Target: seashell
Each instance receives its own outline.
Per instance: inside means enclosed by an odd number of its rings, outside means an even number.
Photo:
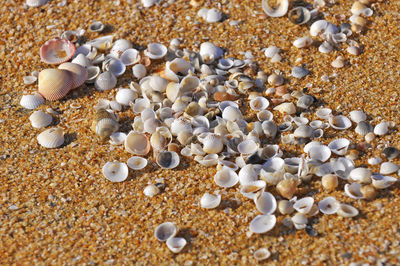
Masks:
[[[209,133],[202,142],[203,144],[203,151],[210,154],[218,153],[222,151],[224,146],[222,140],[222,139],[219,135]]]
[[[30,7],[37,7],[47,4],[47,2],[50,0],[26,0],[26,5]]]
[[[214,45],[213,43],[209,42],[205,42],[200,45],[200,51],[199,53],[201,58],[203,62],[207,64],[211,63],[215,60],[219,59],[222,55],[223,53],[222,49]]]
[[[314,97],[313,97],[309,95],[304,95],[300,97],[297,102],[297,107],[305,109],[307,109],[313,104],[315,100]]]
[[[321,120],[314,120],[310,122],[309,125],[314,129],[318,129],[322,127],[323,123]]]
[[[232,106],[229,106],[225,108],[222,113],[222,118],[228,121],[232,121],[233,122],[239,119],[242,119],[242,115],[240,109]]]
[[[366,136],[368,133],[372,132],[373,128],[371,124],[369,122],[365,121],[360,121],[357,125],[355,129],[355,132],[360,135],[362,136]]]
[[[335,68],[340,68],[344,67],[345,63],[345,59],[341,56],[338,56],[333,62],[332,60],[331,66]]]
[[[316,111],[317,118],[318,116],[321,119],[325,119],[325,120],[330,118],[332,111],[331,109],[327,108],[322,108]]]
[[[191,133],[192,131],[192,127],[189,121],[182,117],[179,118],[174,120],[171,125],[170,128],[172,135],[176,136],[180,133],[183,132],[187,132]]]
[[[274,110],[276,110],[283,114],[287,114],[290,115],[296,113],[296,108],[294,104],[290,102],[285,102],[278,105],[279,106],[274,107]]]
[[[88,75],[86,68],[78,64],[66,62],[59,65],[58,69],[71,71],[70,72],[72,77],[72,85],[71,89],[73,89],[77,88],[83,84],[87,79]]]
[[[332,164],[332,171],[341,178],[346,180],[347,179],[348,179],[350,172],[355,168],[354,163],[352,160],[346,158],[340,157]]]
[[[262,124],[262,129],[266,137],[275,138],[276,134],[277,134],[278,128],[273,121],[264,121]]]
[[[377,193],[375,187],[370,185],[366,185],[362,187],[361,186],[360,191],[363,197],[363,199],[369,200],[373,200],[376,196]]]
[[[344,155],[347,151],[348,148],[350,144],[350,141],[347,139],[343,138],[339,138],[329,143],[328,146],[331,150],[334,153],[338,155]]]
[[[332,44],[326,41],[324,41],[318,48],[319,52],[324,53],[330,53],[333,49],[333,48]]]
[[[147,49],[143,53],[151,59],[160,59],[162,58],[167,54],[168,50],[166,46],[162,44],[158,43],[150,43],[147,47]]]
[[[268,80],[267,80],[270,85],[273,86],[281,86],[284,82],[284,78],[281,76],[274,73],[268,76]]]
[[[108,162],[102,167],[102,172],[106,179],[107,179],[112,182],[121,182],[125,180],[126,180],[129,171],[127,166],[125,163],[117,162]]]
[[[250,101],[250,108],[255,111],[260,111],[266,109],[269,105],[269,101],[264,97],[258,96],[254,98]]]
[[[91,60],[88,58],[83,54],[78,54],[71,62],[75,64],[76,64],[80,65],[84,67],[88,67],[92,65]]]
[[[177,233],[177,229],[175,225],[173,223],[169,222],[165,222],[157,226],[155,230],[154,235],[156,238],[158,240],[162,242],[166,241],[169,239],[174,237]]]
[[[234,61],[230,59],[226,59],[222,58],[220,59],[219,60],[217,66],[218,68],[223,70],[227,70],[233,67],[234,63]]]
[[[244,155],[248,155],[252,154],[257,151],[258,147],[258,145],[253,140],[249,139],[243,141],[237,146],[238,152]]]
[[[132,65],[137,63],[140,61],[140,57],[139,53],[136,49],[132,48],[129,48],[122,53],[120,57],[121,62],[126,66]]]
[[[39,79],[38,88],[38,92],[46,99],[52,101],[60,99],[64,97],[72,88],[73,82],[72,78],[72,74],[70,71],[57,69],[43,69],[39,74],[38,81]]]
[[[339,116],[333,116],[329,118],[329,123],[332,128],[339,130],[343,130],[347,129],[351,127],[351,120],[346,117],[342,115],[337,115]]]
[[[72,58],[72,57],[75,53],[76,49],[74,44],[68,40],[66,39],[61,39],[57,38],[48,41],[43,45],[41,46],[40,51],[40,56],[42,61],[48,64],[60,64],[67,61]]]
[[[350,205],[341,203],[343,204],[340,204],[338,209],[337,212],[338,215],[347,218],[351,218],[357,216],[359,213],[359,211],[354,207]]]
[[[390,176],[376,175],[372,175],[372,183],[375,188],[380,189],[384,189],[389,187],[399,180],[397,180],[397,178]]]
[[[214,180],[217,185],[221,187],[227,188],[235,186],[238,183],[239,179],[238,175],[231,169],[227,167],[224,166],[222,169],[217,172],[214,176]]]
[[[289,214],[290,214],[294,211],[293,204],[291,201],[285,200],[280,200],[278,204],[278,209],[280,213],[284,215]]]
[[[148,8],[154,5],[159,3],[161,1],[159,0],[141,0],[141,2],[143,6],[143,7]]]
[[[172,151],[164,151],[157,154],[156,160],[157,164],[162,168],[167,169],[172,169],[178,166],[180,162],[180,160],[179,156],[176,152]]]
[[[147,165],[147,159],[138,156],[134,156],[130,158],[129,158],[127,162],[128,167],[134,170],[140,170],[146,167]]]
[[[263,10],[268,16],[273,17],[281,17],[285,15],[287,13],[289,5],[289,1],[287,0],[280,0],[276,1],[276,6],[274,7],[270,6],[269,1],[270,0],[262,0],[262,6]]]
[[[265,49],[264,53],[267,58],[272,58],[280,52],[280,48],[279,48],[275,46],[269,46],[269,47]]]
[[[205,16],[205,18],[206,22],[211,23],[219,22],[222,18],[222,12],[214,8],[212,8],[208,10]]]
[[[233,170],[234,171],[238,170],[239,168],[235,163],[225,160],[219,160],[219,166],[224,167],[224,166]]]
[[[331,149],[324,145],[313,145],[307,153],[310,158],[310,159],[318,161],[323,162],[327,161],[330,157],[331,155]]]
[[[256,197],[258,192],[263,191],[266,185],[266,182],[262,180],[257,180],[243,185],[241,189],[240,188],[240,193],[247,198],[254,200]]]
[[[120,145],[124,143],[126,138],[126,134],[122,132],[116,132],[110,135],[110,143],[113,145]]]
[[[89,25],[88,31],[89,30],[91,32],[99,32],[103,31],[105,26],[104,25],[101,21],[96,21]]]
[[[110,51],[110,55],[114,58],[120,58],[123,53],[124,52],[129,49],[133,47],[133,45],[131,41],[124,39],[118,39],[113,45]]]
[[[257,215],[250,223],[250,231],[253,233],[261,234],[269,231],[272,230],[276,223],[276,219],[275,215],[267,214],[263,215]]]
[[[208,167],[213,166],[218,164],[218,155],[216,154],[209,154],[203,157],[199,160],[197,160],[200,164],[206,167]]]
[[[123,89],[119,89],[115,97],[116,100],[119,104],[127,106],[128,106],[135,101],[134,100],[137,98],[137,93],[130,89],[124,88]]]
[[[328,190],[331,191],[335,190],[338,185],[338,179],[336,175],[332,174],[327,174],[322,177],[321,182],[323,187]]]
[[[103,62],[103,70],[109,71],[110,72],[117,77],[120,76],[125,73],[126,69],[126,67],[124,63],[121,60],[112,58]]]
[[[96,79],[99,75],[101,72],[100,67],[96,66],[89,66],[88,68],[87,66],[87,71],[88,75],[87,78],[86,83],[94,83]]]
[[[350,119],[354,122],[358,124],[359,123],[362,121],[365,121],[367,118],[366,114],[362,111],[354,110],[356,111],[351,111],[350,114]]]
[[[170,237],[166,242],[168,248],[174,253],[178,253],[186,246],[187,242],[184,238],[180,237]],[[150,0],[145,0],[148,1]],[[155,0],[158,1],[160,0]]]
[[[147,186],[146,186],[143,191],[144,195],[149,196],[147,197],[152,197],[156,195],[160,192],[160,189],[155,185],[151,184]]]
[[[292,72],[291,73],[293,77],[298,78],[302,78],[306,76],[309,72],[308,70],[302,67],[297,66],[292,68]]]
[[[293,43],[293,45],[297,48],[303,48],[311,46],[313,42],[312,38],[311,38],[307,36],[304,37],[303,37],[296,39]]]
[[[306,125],[301,125],[294,131],[293,135],[298,138],[309,138],[311,135],[313,131],[313,130],[310,126]]]
[[[400,168],[400,166],[394,163],[390,162],[383,162],[380,166],[380,174],[384,175],[389,174],[391,174],[397,172]]]
[[[310,121],[308,119],[304,117],[299,117],[297,116],[291,119],[298,127],[301,126],[308,125],[306,124]]]
[[[326,197],[318,203],[318,207],[321,212],[325,214],[332,214],[336,213],[340,206],[340,203],[333,197]]]
[[[276,189],[282,197],[286,198],[287,199],[291,199],[296,192],[298,183],[297,181],[291,178],[289,179],[285,179],[281,181],[277,184]]]
[[[40,145],[46,148],[56,148],[64,144],[64,134],[62,129],[60,128],[50,128],[40,133],[37,137],[37,139]]]
[[[42,96],[38,94],[34,94],[32,95],[24,95],[21,97],[20,104],[23,107],[27,109],[35,109],[44,103],[44,100]]]
[[[354,199],[359,199],[363,198],[363,195],[360,190],[361,188],[361,184],[357,183],[352,183],[350,184],[345,184],[344,190],[345,190],[346,195]]]
[[[211,209],[215,208],[219,206],[221,201],[221,195],[214,195],[207,193],[206,193],[201,197],[200,204],[202,208]]]
[[[307,23],[310,20],[311,16],[310,11],[307,9],[303,7],[299,6],[300,7],[296,7],[289,11],[288,17],[291,22],[295,24],[300,25]]]
[[[270,193],[268,192],[262,192],[257,196],[256,196],[254,200],[257,210],[264,214],[272,214],[276,210],[277,204],[275,197]]]
[[[117,80],[115,76],[112,72],[108,71],[105,71],[96,78],[95,85],[96,89],[102,91],[109,90],[115,87],[117,83]]]
[[[381,136],[387,134],[389,129],[388,126],[389,126],[387,122],[382,122],[380,123],[375,126],[373,131],[375,135]]]
[[[25,85],[29,85],[35,83],[37,81],[37,77],[33,76],[24,76],[23,79],[23,81]]]
[[[381,163],[382,161],[382,160],[378,155],[377,157],[371,158],[368,159],[368,163],[371,165],[377,165]]]
[[[141,79],[146,76],[147,72],[146,67],[144,65],[140,64],[137,64],[132,67],[132,71],[135,78],[140,79]]]
[[[257,113],[257,117],[259,121],[271,121],[273,120],[273,116],[272,112],[271,112],[267,110],[263,110]]]
[[[352,6],[350,10],[353,15],[359,15],[363,13],[363,11],[368,7],[359,1],[355,1]]]
[[[42,128],[46,127],[51,124],[52,120],[52,116],[46,113],[41,110],[40,110],[32,113],[29,118],[30,121],[32,126],[35,128]]]
[[[325,20],[318,20],[313,23],[312,24],[310,28],[310,35],[314,37],[322,33],[324,33],[328,26],[329,22]]]
[[[304,214],[308,214],[310,211],[314,203],[314,199],[311,197],[307,197],[297,200],[296,201],[293,206],[294,209],[298,212]]]
[[[271,254],[269,250],[265,248],[261,248],[257,250],[253,253],[254,257],[257,261],[261,261],[267,259],[271,256]]]
[[[349,178],[351,178],[351,180],[356,181],[362,184],[363,183],[371,183],[371,180],[372,172],[370,169],[366,168],[359,167],[352,170],[349,175]]]
[[[142,155],[146,155],[150,150],[150,143],[146,135],[142,133],[131,131],[128,135],[124,143],[126,151],[133,154]]]
[[[180,83],[182,93],[183,92],[190,92],[194,89],[198,87],[200,83],[200,81],[196,76],[188,75],[182,79]]]
[[[397,148],[393,147],[385,147],[382,152],[382,155],[386,157],[388,160],[392,160],[396,158],[400,153],[400,152]]]
[[[114,133],[118,131],[119,127],[119,123],[113,119],[111,118],[103,118],[98,121],[96,125],[96,129],[95,130],[97,135],[103,140],[109,137]]]
[[[304,214],[300,213],[296,213],[291,219],[292,222],[296,229],[300,230],[305,228],[307,224],[308,220],[306,216]]]
[[[149,84],[151,88],[155,91],[164,92],[166,91],[166,88],[168,84],[168,80],[165,79],[159,76],[151,76],[150,79]]]

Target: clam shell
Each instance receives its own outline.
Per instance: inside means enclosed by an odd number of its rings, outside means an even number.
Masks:
[[[357,125],[355,129],[355,132],[360,135],[363,136],[367,135],[368,133],[372,132],[373,128],[371,124],[369,122],[365,121],[360,121]]]
[[[261,261],[267,259],[271,256],[271,254],[269,250],[265,248],[261,248],[257,250],[253,253],[254,257],[257,261]]]
[[[137,64],[132,67],[133,76],[134,74],[135,78],[140,79],[146,76],[147,72],[146,67],[142,64]]]
[[[331,154],[331,149],[324,145],[314,145],[316,146],[312,146],[308,152],[309,157],[313,160],[318,160],[316,161],[324,162],[328,160],[330,158]]]
[[[333,49],[333,48],[332,44],[326,41],[324,41],[318,48],[319,52],[324,53],[330,53]]]
[[[96,21],[89,25],[88,31],[89,30],[91,32],[99,32],[103,31],[104,27],[105,27],[103,23],[100,21]]]
[[[165,169],[172,169],[178,166],[180,162],[180,160],[179,156],[176,152],[172,151],[164,151],[157,154],[156,161],[159,166]]]
[[[87,68],[88,75],[87,78],[86,83],[94,83],[96,79],[99,75],[101,72],[100,67],[98,66],[90,66],[88,67]]]
[[[361,183],[371,183],[371,180],[372,172],[370,169],[361,167],[359,167],[352,170],[349,175],[349,178],[351,178],[351,180]]]
[[[117,40],[116,40],[112,47],[110,51],[110,55],[115,58],[120,58],[124,51],[125,51],[133,47],[133,45],[131,41],[124,39],[119,39]]]
[[[344,190],[345,188],[345,194],[350,197],[354,199],[359,199],[363,198],[363,195],[360,190],[361,188],[361,184],[357,183],[353,183],[349,184],[345,184]]]
[[[117,80],[115,76],[112,72],[108,71],[104,71],[106,72],[100,74],[96,79],[95,84],[96,89],[102,91],[109,90],[115,87],[117,83]]]
[[[297,229],[301,229],[305,228],[306,223],[307,225],[308,220],[306,216],[304,214],[300,213],[296,213],[291,219],[296,228]],[[299,226],[296,226],[297,225]]]
[[[293,135],[298,138],[309,138],[311,135],[313,131],[312,127],[311,127],[307,125],[301,125],[294,131]]]
[[[214,175],[214,180],[217,185],[221,187],[227,188],[232,187],[238,183],[239,179],[238,175],[231,169],[227,167],[224,167]]]
[[[314,102],[315,101],[313,96],[308,95],[304,95],[300,97],[297,102],[297,107],[303,108],[304,109],[308,109]]]
[[[283,114],[287,114],[290,115],[296,113],[296,108],[294,104],[290,102],[285,102],[280,104],[275,107],[274,106],[274,110],[276,110]]]
[[[51,128],[44,131],[37,136],[37,139],[40,145],[46,148],[56,148],[64,144],[64,134],[62,129],[60,128]]]
[[[256,97],[250,101],[250,108],[255,111],[260,111],[266,109],[269,105],[269,101],[264,97],[258,96]]]
[[[112,182],[121,182],[125,180],[128,176],[129,171],[127,166],[125,163],[117,162],[108,162],[103,166],[102,171],[105,178]]]
[[[332,128],[339,130],[343,130],[347,129],[351,127],[351,121],[347,117],[342,115],[337,115],[339,116],[333,116],[329,118],[329,123]]]
[[[184,238],[178,237],[170,237],[166,242],[168,248],[174,253],[178,253],[184,248],[187,243],[187,242]]]
[[[202,140],[203,146],[203,151],[210,154],[218,153],[222,151],[224,146],[223,143],[222,139],[219,135],[210,133],[204,138],[206,139]]]
[[[104,118],[100,120],[99,120],[96,125],[96,134],[103,140],[109,137],[114,133],[118,131],[119,127],[119,123],[113,119],[111,118]]]
[[[332,60],[331,66],[335,68],[341,68],[345,66],[345,60],[342,56],[338,56],[333,62]]]
[[[375,126],[373,133],[374,131],[374,134],[379,136],[387,134],[388,130],[389,130],[388,127],[388,123],[386,122],[382,122]]]
[[[68,92],[72,89],[73,83],[72,74],[70,71],[57,69],[43,69],[39,74],[38,80],[39,80],[38,88],[38,92],[46,99],[52,101],[60,99],[67,95]]]
[[[277,6],[273,7],[269,4],[269,0],[262,0],[262,6],[263,10],[268,16],[273,17],[281,17],[285,15],[287,13],[289,5],[289,1],[287,0],[278,0],[276,1],[276,5]]]
[[[262,126],[262,129],[266,137],[275,138],[276,134],[277,134],[278,128],[273,121],[264,121],[261,126]]]
[[[201,197],[200,204],[202,208],[212,209],[218,207],[221,201],[221,195],[214,195],[207,193],[206,193]]]
[[[46,113],[41,110],[39,110],[34,112],[30,115],[29,120],[31,121],[31,125],[35,128],[42,128],[46,127],[51,124],[52,120],[52,116]]]
[[[47,4],[47,2],[50,0],[26,0],[26,2],[27,6],[32,7],[37,7]]]
[[[35,76],[24,76],[23,79],[23,81],[25,85],[29,85],[35,83],[37,81],[37,77]]]
[[[250,139],[248,139],[243,141],[237,146],[238,152],[244,155],[248,155],[252,154],[257,151],[258,147],[257,143],[254,141]]]
[[[110,136],[110,143],[113,145],[122,145],[125,141],[127,135],[125,133],[121,132],[116,132],[111,135]]]
[[[393,147],[385,147],[382,151],[382,155],[386,157],[389,160],[394,160],[400,153],[400,152],[397,148]]]
[[[211,23],[219,22],[222,18],[222,12],[214,8],[212,8],[208,10],[205,17],[206,22]]]
[[[321,119],[327,120],[328,119],[331,117],[332,110],[328,108],[322,108],[316,111],[317,118],[318,116]]]
[[[150,86],[154,91],[165,92],[168,84],[169,84],[168,80],[165,79],[159,76],[151,76],[150,79],[149,84]]]
[[[310,35],[314,37],[322,33],[327,29],[329,22],[325,20],[317,20],[311,25],[310,30]]]
[[[125,141],[125,149],[130,153],[138,155],[146,155],[150,150],[150,143],[146,135],[142,133],[131,131],[128,135]]]
[[[242,115],[240,109],[232,106],[228,106],[223,110],[222,114],[222,118],[226,120],[234,122],[235,121],[239,119],[242,119]]]
[[[213,43],[209,42],[205,42],[200,45],[200,49],[199,53],[202,60],[205,64],[211,63],[215,60],[219,59],[222,55],[223,53],[222,49],[214,45]]]
[[[151,184],[147,186],[146,186],[143,191],[144,195],[149,196],[147,197],[152,197],[156,195],[160,192],[160,189],[156,186],[152,184]]]
[[[357,216],[359,213],[359,211],[354,207],[350,205],[341,203],[343,204],[340,204],[338,209],[337,212],[338,215],[344,217],[349,218]]]
[[[400,168],[400,166],[394,163],[390,162],[383,162],[380,167],[380,174],[384,175],[389,174],[391,174],[397,172]]]
[[[174,237],[177,233],[177,229],[175,225],[173,223],[169,222],[165,222],[157,226],[155,230],[154,235],[156,238],[158,240],[163,242],[168,240],[169,239]]]
[[[160,59],[162,58],[167,54],[168,50],[166,46],[162,44],[158,43],[150,43],[147,47],[147,49],[143,53],[151,59]]]
[[[276,199],[275,198],[271,193],[267,192],[262,192],[257,196],[256,196],[254,200],[257,210],[264,214],[271,214],[275,212],[277,205]]]
[[[339,138],[339,139],[334,140],[328,144],[328,146],[331,150],[334,153],[338,155],[343,155],[346,153],[348,148],[350,144],[350,141],[347,139],[343,138]]]
[[[76,49],[74,44],[68,40],[66,39],[61,39],[57,38],[48,41],[43,45],[41,46],[40,51],[40,56],[42,61],[48,64],[60,64],[67,61],[72,58],[72,57],[75,53]]]
[[[366,114],[362,111],[356,110],[355,111],[351,111],[350,114],[350,118],[353,122],[358,123],[362,121],[365,121],[367,118]]]
[[[112,58],[114,59],[112,59],[103,62],[104,66],[103,71],[105,68],[105,70],[110,72],[117,77],[120,76],[125,73],[126,69],[126,67],[124,63],[121,60]]]
[[[194,89],[198,87],[200,83],[200,81],[196,76],[188,75],[182,79],[180,83],[182,93],[183,92],[190,92]]]
[[[125,106],[129,106],[130,104],[134,102],[134,101],[137,97],[138,96],[137,93],[130,89],[124,88],[123,89],[119,89],[115,97],[116,101],[120,104]]]
[[[295,24],[300,25],[307,23],[310,20],[311,16],[310,11],[307,9],[303,7],[299,6],[300,7],[296,7],[289,11],[288,17],[291,22]]]
[[[78,64],[72,63],[67,62],[67,63],[60,64],[58,68],[63,70],[67,70],[71,72],[72,80],[72,89],[78,88],[80,86],[87,80],[88,74],[86,68]]]
[[[106,50],[110,48],[112,44],[113,39],[113,35],[106,35],[108,36],[103,36],[90,41],[86,43],[86,44],[94,47],[100,50]]]
[[[140,58],[139,52],[136,49],[132,48],[128,48],[130,49],[125,50],[120,57],[121,62],[127,66],[135,64],[139,62]]]
[[[318,207],[321,212],[325,214],[333,214],[337,212],[340,206],[340,203],[333,197],[326,197],[318,203]]]
[[[258,192],[262,191],[266,186],[266,182],[262,180],[259,180],[243,185],[241,189],[240,188],[240,193],[247,198],[254,200],[256,197]]]
[[[296,66],[292,68],[292,70],[291,75],[296,78],[302,78],[306,76],[309,72],[308,70],[302,67]]]
[[[307,197],[300,199],[295,202],[293,206],[294,209],[300,213],[304,214],[308,214],[310,211],[314,203],[314,199],[311,197]]]
[[[276,219],[275,215],[267,214],[263,215],[257,215],[250,223],[250,231],[254,233],[260,234],[265,233],[273,229],[276,223]]]
[[[293,203],[291,201],[287,200],[280,200],[278,204],[278,209],[280,213],[284,215],[293,213],[294,209],[293,207]]]
[[[44,100],[42,96],[38,94],[34,94],[32,95],[24,95],[21,97],[20,104],[23,107],[27,109],[35,109],[44,103]]]
[[[127,166],[132,169],[135,170],[140,170],[146,167],[148,162],[147,159],[138,156],[134,156],[130,158],[129,158],[127,162]]]
[[[380,189],[384,189],[389,187],[399,180],[398,179],[394,177],[390,176],[376,175],[372,175],[372,183],[375,188]]]
[[[308,37],[310,36],[304,36],[306,37],[301,37],[297,39],[293,42],[293,45],[297,48],[303,48],[311,46],[311,45],[313,42],[312,38]]]

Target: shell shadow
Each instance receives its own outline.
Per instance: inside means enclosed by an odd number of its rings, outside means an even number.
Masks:
[[[100,33],[105,34],[106,34],[114,32],[115,28],[113,25],[109,24],[105,24],[104,27],[103,31]]]
[[[61,146],[63,147],[67,146],[77,139],[77,134],[75,133],[66,133],[65,135],[64,133],[64,138],[65,140],[63,145]]]

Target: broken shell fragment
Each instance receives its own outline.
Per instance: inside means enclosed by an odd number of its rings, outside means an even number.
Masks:
[[[166,242],[168,248],[174,253],[178,253],[184,248],[187,243],[186,239],[179,237],[170,237]]]
[[[46,127],[51,124],[52,120],[52,116],[51,115],[46,113],[41,110],[39,110],[32,113],[29,118],[30,121],[32,126],[35,128],[42,128]]]
[[[341,56],[338,56],[333,62],[332,60],[331,66],[335,68],[340,68],[344,67],[345,63],[345,59]]]
[[[37,136],[37,139],[40,145],[46,148],[56,148],[64,144],[64,134],[62,129],[60,128],[51,128],[44,131]]]
[[[176,152],[172,151],[161,151],[163,152],[159,152],[156,158],[156,161],[158,165],[162,168],[167,169],[172,169],[178,166],[180,162],[180,160],[179,156]]]
[[[125,180],[126,180],[129,171],[127,166],[125,163],[117,162],[108,162],[103,166],[102,170],[103,174],[109,181],[116,182],[121,182]]]
[[[300,213],[296,213],[291,219],[291,220],[293,223],[293,224],[297,230],[300,230],[305,228],[307,224],[308,220],[306,216],[304,214]]]
[[[169,239],[174,237],[177,233],[177,229],[175,225],[173,223],[169,222],[165,222],[157,226],[155,230],[154,235],[156,238],[158,240],[163,242],[168,240]]]
[[[212,209],[218,207],[221,201],[221,195],[213,195],[209,193],[206,193],[201,197],[200,204],[202,208]]]
[[[273,17],[281,17],[285,15],[287,13],[289,5],[289,1],[287,0],[279,0],[274,2],[276,2],[276,6],[274,6],[274,7],[269,4],[269,0],[262,0],[262,6],[263,10],[268,16]]]
[[[289,11],[288,16],[289,20],[293,23],[299,25],[305,24],[306,23],[310,20],[311,16],[310,11],[307,9],[303,7],[299,6],[300,7],[296,7]]]
[[[272,230],[276,223],[276,219],[275,215],[267,214],[263,215],[258,215],[251,221],[250,226],[250,231],[254,233],[262,234]]]
[[[40,56],[42,61],[48,64],[60,64],[67,61],[72,58],[72,57],[75,53],[76,49],[74,44],[68,40],[66,39],[61,39],[57,38],[48,41],[40,47]]]

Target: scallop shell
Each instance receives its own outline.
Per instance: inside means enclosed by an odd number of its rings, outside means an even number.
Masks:
[[[138,97],[137,93],[130,89],[124,88],[119,90],[118,91],[115,97],[116,101],[120,104],[124,105],[125,106],[129,106],[132,102],[133,104],[134,100]]]
[[[102,91],[109,90],[115,87],[117,83],[117,80],[115,76],[112,72],[108,71],[105,71],[105,72],[97,76],[99,77],[96,78],[95,85],[96,89]]]
[[[60,65],[59,65],[58,69],[67,70],[71,72],[72,80],[72,85],[71,89],[73,89],[77,88],[83,84],[87,79],[88,75],[86,68],[78,64],[72,63],[67,62]]]
[[[31,121],[31,125],[35,128],[42,128],[46,127],[51,124],[52,120],[52,116],[46,113],[41,110],[33,112],[30,116],[29,119]]]
[[[99,32],[103,31],[105,26],[104,25],[101,21],[96,21],[89,25],[88,31],[89,30],[91,32]]]
[[[347,139],[343,138],[339,138],[339,139],[334,140],[328,144],[328,146],[331,150],[334,153],[338,155],[343,155],[346,153],[348,148],[350,144],[350,141]]]
[[[214,175],[214,180],[217,185],[221,187],[227,188],[235,186],[238,183],[239,179],[238,175],[231,169],[227,167],[224,166],[223,168]]]
[[[329,118],[329,123],[332,128],[339,130],[343,130],[347,129],[351,127],[351,121],[347,117],[342,115],[337,115],[339,116],[333,116]]]
[[[68,92],[72,89],[73,83],[72,74],[70,71],[57,69],[43,69],[39,74],[38,80],[39,80],[38,88],[38,92],[46,99],[52,101],[60,99],[67,95]]]
[[[358,123],[362,121],[365,121],[367,118],[366,114],[362,111],[356,110],[355,111],[351,111],[350,114],[350,118],[353,122]]]
[[[263,10],[268,16],[273,17],[281,17],[285,15],[287,13],[289,5],[289,1],[287,0],[280,0],[276,1],[276,5],[277,6],[273,7],[269,5],[269,0],[262,0],[262,6]]]
[[[265,248],[261,248],[257,250],[253,253],[254,257],[257,261],[261,261],[267,259],[271,256],[271,254],[269,250]]]
[[[397,172],[400,168],[400,166],[394,163],[390,162],[383,162],[380,166],[380,174],[384,175],[391,174]]]
[[[257,215],[250,223],[250,231],[254,233],[261,234],[265,233],[273,229],[276,223],[276,219],[275,215],[267,214],[263,215]]]
[[[187,243],[187,242],[184,238],[178,237],[170,237],[166,242],[168,248],[174,253],[178,253],[184,248]]]
[[[34,94],[32,95],[24,95],[21,97],[20,104],[23,107],[27,109],[35,109],[44,103],[44,100],[42,96],[38,94]]]
[[[138,156],[134,156],[130,158],[129,158],[127,162],[128,167],[134,170],[140,170],[146,167],[148,162],[147,159]]]
[[[310,11],[307,9],[303,7],[299,6],[300,7],[296,7],[289,11],[288,17],[291,22],[295,24],[300,25],[307,23],[310,20],[311,16]]]
[[[294,209],[300,213],[304,214],[308,214],[310,211],[314,203],[314,199],[311,197],[307,197],[297,200],[296,201],[293,206]]]
[[[147,47],[147,49],[143,53],[151,59],[160,59],[162,58],[167,54],[168,50],[166,46],[162,44],[158,43],[150,43]]]
[[[369,122],[365,121],[360,121],[357,125],[355,129],[355,132],[360,135],[363,136],[364,136],[373,131],[373,127],[372,126]]]
[[[165,169],[172,169],[178,166],[180,162],[180,160],[179,156],[176,152],[172,151],[164,151],[157,154],[156,161],[159,166]]]
[[[76,49],[74,44],[68,40],[66,39],[61,39],[57,38],[48,41],[43,45],[41,46],[40,51],[40,56],[42,61],[48,64],[60,64],[67,61],[72,58],[72,57],[75,53]]]
[[[264,214],[271,214],[275,212],[277,205],[276,199],[275,198],[271,193],[267,192],[262,192],[257,196],[256,196],[254,200],[257,210]]]
[[[173,223],[169,222],[165,222],[157,226],[155,230],[154,235],[156,238],[158,240],[163,242],[168,240],[169,239],[174,237],[177,233],[177,228]]]
[[[62,129],[60,128],[51,128],[44,131],[37,136],[37,139],[40,145],[46,148],[56,148],[64,144],[64,134]]]
[[[222,151],[224,146],[223,143],[222,139],[219,135],[215,134],[209,133],[202,142],[203,144],[203,151],[210,154],[218,153]]]
[[[102,170],[103,174],[106,178],[107,179],[112,182],[121,182],[125,180],[128,176],[129,171],[127,166],[125,163],[117,162],[108,162],[103,166]]]
[[[109,137],[114,133],[118,131],[119,127],[119,123],[113,119],[111,118],[104,118],[100,120],[99,120],[96,125],[96,134],[103,140]]]
[[[37,7],[47,4],[47,2],[50,0],[26,0],[26,2],[27,6],[32,7]]]
[[[206,193],[201,197],[200,204],[202,208],[212,209],[218,207],[221,201],[221,195],[214,195],[207,193]]]
[[[357,216],[359,213],[359,211],[354,207],[350,205],[341,203],[343,204],[340,204],[338,209],[337,212],[338,215],[344,217],[349,218]]]
[[[125,149],[130,153],[140,155],[146,155],[150,150],[150,143],[146,135],[142,133],[131,131],[128,135],[125,141]]]
[[[333,197],[326,197],[318,203],[318,207],[321,212],[325,214],[333,214],[337,212],[340,206],[340,203]]]

